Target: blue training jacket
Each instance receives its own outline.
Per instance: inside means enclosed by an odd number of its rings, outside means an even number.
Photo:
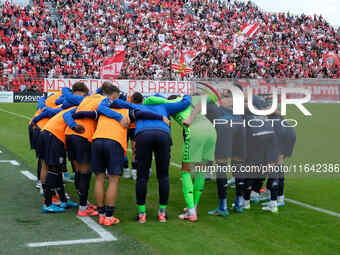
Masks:
[[[125,108],[146,111],[150,111],[159,114],[168,118],[171,115],[173,115],[185,109],[190,105],[191,101],[191,96],[185,95],[181,101],[175,103],[171,103],[154,105],[142,105],[130,103],[123,100],[117,99],[112,101],[111,105],[107,105],[104,107],[119,108]],[[158,130],[166,132],[170,135],[170,127],[166,123],[161,120],[148,120],[138,119],[136,122],[136,129],[135,133],[136,135],[141,132],[149,130]],[[110,101],[106,101],[107,104]]]

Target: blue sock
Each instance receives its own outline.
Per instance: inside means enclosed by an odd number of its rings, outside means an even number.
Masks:
[[[227,208],[227,200],[225,199],[220,199],[220,202],[219,209],[225,211]]]
[[[128,168],[128,158],[126,155],[124,158],[124,168]]]

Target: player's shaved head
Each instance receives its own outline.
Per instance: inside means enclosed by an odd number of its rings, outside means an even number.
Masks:
[[[136,104],[140,104],[142,103],[144,99],[143,95],[139,92],[134,92],[132,96],[131,97],[132,102]]]

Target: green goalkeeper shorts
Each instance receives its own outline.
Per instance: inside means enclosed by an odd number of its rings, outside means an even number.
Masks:
[[[190,128],[184,127],[183,132],[184,140],[182,152],[182,163],[201,163],[210,161],[214,161],[216,140],[216,130],[212,125],[210,121],[205,118],[191,124]]]

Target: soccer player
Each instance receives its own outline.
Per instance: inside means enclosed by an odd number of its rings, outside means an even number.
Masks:
[[[214,160],[214,154],[216,138],[216,132],[215,130],[207,118],[200,114],[201,108],[201,96],[193,96],[192,99],[191,105],[182,111],[172,116],[179,125],[183,127],[183,132],[184,140],[182,152],[182,185],[184,198],[187,206],[185,209],[186,213],[178,215],[180,219],[194,222],[198,220],[197,215],[197,207],[204,189],[205,179],[205,174],[199,171],[195,172],[195,178],[193,183],[191,175],[192,168],[195,163],[200,164],[209,162]],[[163,103],[174,103],[179,102],[182,98],[175,96],[170,96],[169,100],[159,97],[150,97],[145,100],[143,104],[151,104],[151,105]]]
[[[62,110],[49,120],[42,130],[40,136],[41,156],[44,160],[47,166],[48,171],[44,187],[44,195],[45,201],[42,210],[44,212],[64,212],[65,208],[78,206],[77,204],[67,199],[64,190],[62,175],[62,170],[66,160],[66,151],[65,153],[66,138],[65,134],[66,124],[63,118],[63,114],[68,111],[72,110],[76,106],[63,110]],[[73,95],[84,96],[88,94],[88,88],[82,83],[75,83],[72,88]],[[59,206],[52,204],[52,191],[56,188],[61,202]],[[83,129],[77,126],[79,133],[83,132]]]
[[[159,205],[158,218],[159,222],[166,222],[167,220],[166,209],[168,204],[169,192],[170,188],[169,181],[170,146],[171,146],[170,128],[162,121],[158,120],[136,120],[136,150],[137,170],[136,193],[138,211],[137,220],[141,223],[146,223],[146,206],[147,184],[149,177],[149,171],[152,161],[152,152],[155,156],[157,177],[159,186]],[[148,111],[148,110],[166,117],[170,116],[182,111],[190,105],[191,97],[189,96],[184,96],[181,100],[175,103],[170,103],[150,105],[141,105],[133,104],[120,100],[114,100],[112,107],[126,107],[131,109],[135,109]]]
[[[271,123],[267,121],[267,116],[255,116],[249,112],[246,114],[247,128],[247,156],[246,163],[248,167],[260,169],[260,174],[257,174],[251,178],[246,178],[246,185],[243,208],[246,209],[250,209],[250,194],[252,189],[258,193],[262,186],[266,176],[261,172],[264,167],[274,166],[278,159],[277,138]],[[272,202],[269,210],[274,213],[278,213],[277,199],[278,191],[278,179],[274,179],[270,184],[270,188],[272,192],[272,197],[271,195]],[[251,121],[251,125],[247,124]]]
[[[123,170],[124,154],[126,155],[127,149],[127,125],[122,126],[117,120],[119,120],[123,117],[132,121],[144,119],[149,120],[156,120],[164,122],[168,125],[169,123],[168,119],[164,116],[152,112],[140,111],[131,109],[129,110],[125,108],[110,110],[111,114],[108,113],[108,106],[111,105],[112,99],[119,96],[119,89],[115,87],[115,94],[111,98],[107,98],[102,101],[98,108],[99,112],[105,112],[105,115],[101,114],[99,118],[96,130],[93,137],[92,154],[92,160],[91,165],[92,171],[96,174],[95,195],[97,202],[100,215],[99,219],[99,223],[108,226],[120,223],[119,219],[113,216],[115,208],[115,205],[118,194],[118,184]],[[105,172],[107,170],[109,180],[109,184],[105,194],[104,190]],[[104,208],[104,194],[106,197],[106,205]],[[118,114],[120,117],[116,117]]]
[[[59,105],[62,104],[64,98],[63,97],[60,91],[57,93],[53,94],[47,98],[43,97],[39,100],[37,110],[33,117],[32,118],[29,123],[29,137],[31,149],[35,150],[38,163],[37,164],[37,179],[36,188],[37,188],[42,190],[42,181],[45,181],[45,179],[41,180],[41,170],[42,168],[46,169],[45,164],[42,160],[39,159],[39,135],[41,130],[45,125],[49,119],[50,118],[43,118],[39,120],[40,121],[35,120],[35,117],[39,116],[43,111],[45,107],[55,108]],[[46,175],[45,173],[44,178]]]
[[[216,172],[216,176],[217,192],[219,200],[219,206],[215,209],[208,212],[209,215],[218,216],[228,216],[226,186],[227,188],[227,172],[222,168],[227,166],[228,160],[232,159],[232,167],[236,167],[244,161],[246,157],[246,130],[242,123],[243,117],[234,115],[231,108],[232,102],[231,98],[226,95],[222,99],[222,104],[219,108],[215,103],[209,103],[207,106],[207,118],[212,122],[216,121],[215,126],[217,137],[215,153],[215,161],[218,165],[218,168]],[[243,188],[244,180],[237,180],[236,201],[242,197],[243,193]]]
[[[87,97],[82,101],[76,109],[64,113],[63,117],[68,126],[65,131],[67,148],[69,160],[72,162],[75,167],[75,180],[76,180],[75,184],[79,194],[79,205],[78,216],[95,216],[99,214],[95,209],[96,209],[92,204],[88,204],[88,194],[91,177],[91,151],[92,139],[96,129],[97,124],[97,120],[91,118],[83,112],[93,112],[98,110],[98,106],[104,98],[109,97],[113,99],[117,96],[119,96],[119,90],[115,89],[112,84],[108,82],[104,82],[100,91],[101,94],[97,93]],[[84,133],[79,133],[74,130],[78,126],[84,127]],[[71,115],[74,114],[75,122]],[[121,117],[117,114],[117,120]],[[122,123],[127,120],[123,119]]]
[[[282,126],[281,122],[282,118],[278,110],[269,119],[276,119],[276,121],[273,121],[274,126],[274,130],[276,134],[278,141],[279,159],[277,165],[282,169],[284,165],[284,160],[292,155],[296,141],[296,134],[294,128],[290,127]],[[284,173],[281,172],[278,181],[278,194],[277,201],[278,207],[282,207],[285,205],[284,200]],[[271,201],[262,204],[264,210],[269,210],[272,202]],[[270,178],[267,183],[267,187],[270,191],[270,195],[272,192],[270,189],[272,180]]]
[[[125,156],[124,161],[124,172],[123,177],[129,179],[127,178],[131,178],[134,180],[138,179],[137,178],[137,164],[135,158],[136,147],[135,134],[136,123],[135,122],[131,123],[128,129],[128,140],[130,140],[131,144],[131,166],[132,168],[130,173],[128,158],[129,157]],[[142,104],[144,99],[142,94],[138,92],[136,92],[132,94],[132,96],[127,98],[127,101],[136,104]]]

